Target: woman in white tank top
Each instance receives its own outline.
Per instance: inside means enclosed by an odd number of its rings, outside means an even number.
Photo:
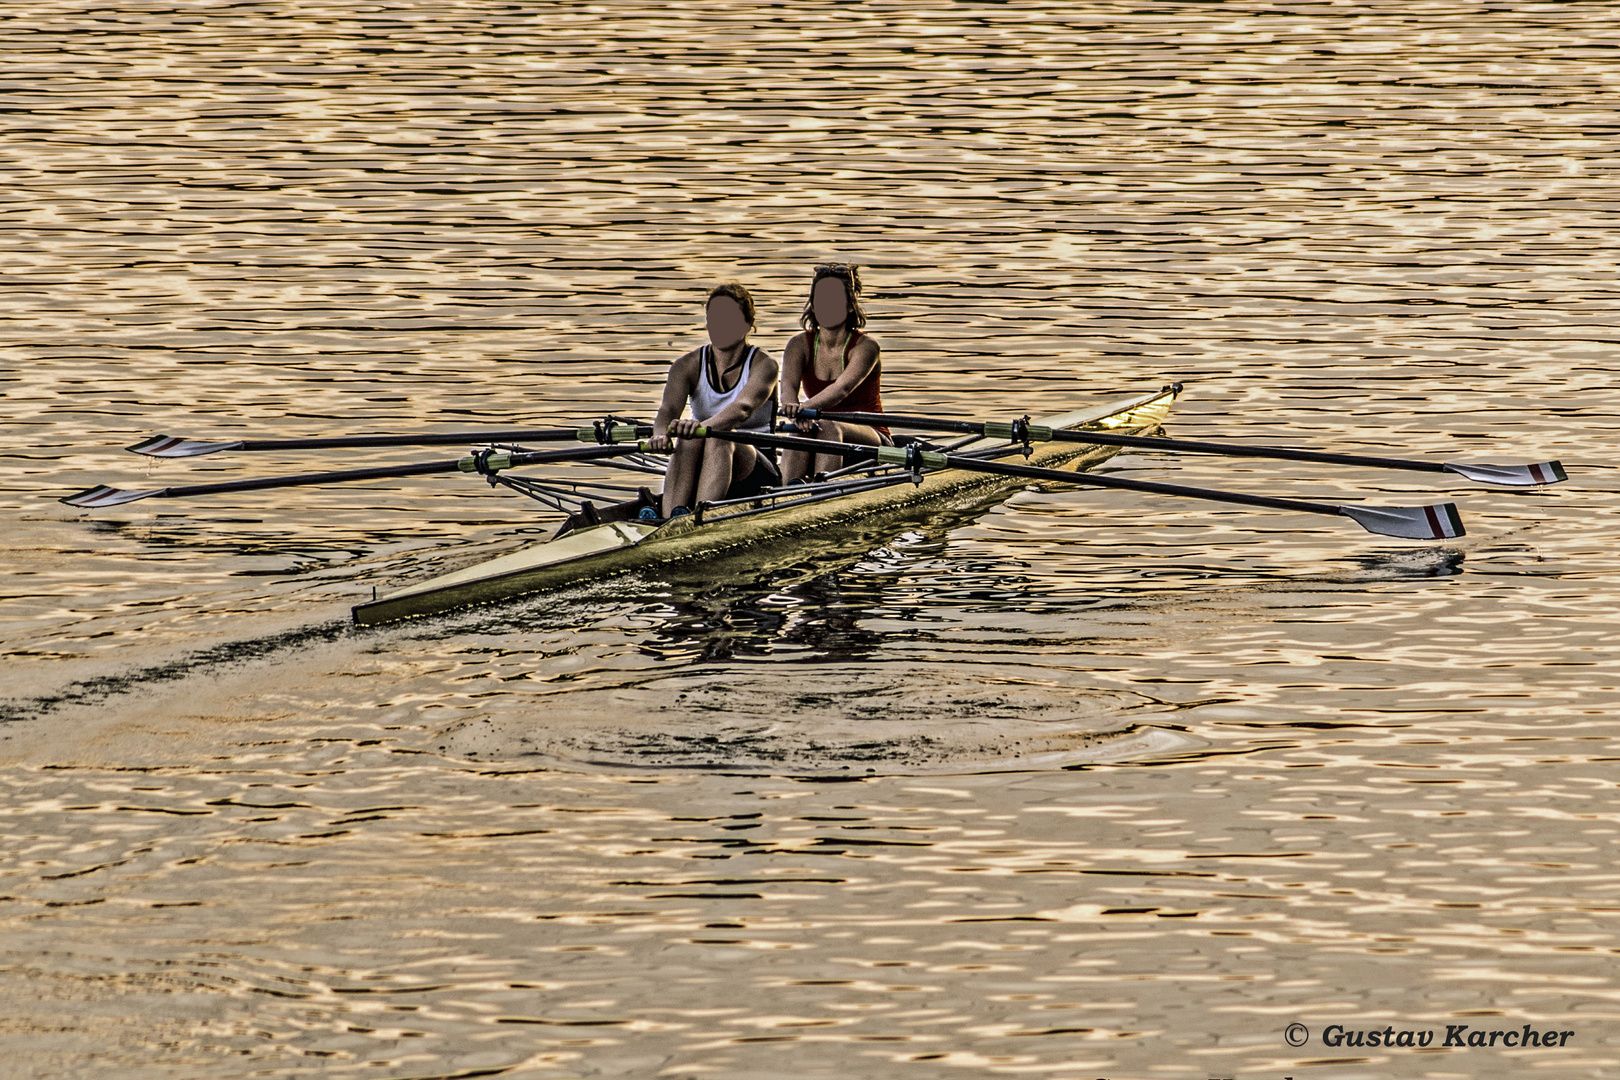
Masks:
[[[661,509],[665,518],[689,511],[698,502],[749,497],[778,479],[773,462],[752,446],[689,437],[699,424],[721,430],[770,431],[774,419],[779,368],[776,358],[746,342],[756,316],[752,298],[741,284],[727,283],[712,288],[705,306],[710,344],[684,354],[671,365],[653,430],[652,445],[660,450],[676,440],[666,475]],[[691,416],[681,416],[690,405]]]
[[[756,346],[747,346],[744,352],[740,371],[729,390],[722,390],[718,384],[723,376],[712,345],[704,345],[699,350],[699,375],[689,397],[690,416],[695,417],[714,417],[741,398],[746,391],[754,361],[763,352]],[[774,388],[770,397],[742,422],[733,430],[769,433],[772,429],[776,404],[776,394]]]

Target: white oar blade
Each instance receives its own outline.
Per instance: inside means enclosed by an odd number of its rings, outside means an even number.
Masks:
[[[1410,539],[1431,540],[1459,537],[1465,532],[1455,504],[1445,503],[1419,507],[1397,507],[1389,508],[1350,506],[1338,506],[1339,513],[1354,520],[1369,532]]]
[[[240,448],[243,441],[213,442],[185,439],[163,435],[157,435],[125,448],[131,452],[159,458],[180,458],[191,457]]]
[[[1549,484],[1567,480],[1567,474],[1559,461],[1520,465],[1507,465],[1456,463],[1445,463],[1444,469],[1474,481],[1493,484],[1515,486],[1527,486]]]
[[[110,507],[160,494],[160,490],[121,490],[103,485],[99,485],[64,498],[58,501],[71,506],[96,509]]]

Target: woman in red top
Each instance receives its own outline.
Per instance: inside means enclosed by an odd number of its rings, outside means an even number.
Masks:
[[[816,266],[811,292],[800,319],[804,331],[794,336],[785,348],[781,370],[781,412],[795,418],[805,408],[834,411],[881,412],[879,344],[861,331],[867,319],[859,304],[861,285],[855,265],[832,264]],[[800,433],[819,439],[875,445],[890,445],[888,428],[822,420],[797,420]],[[787,484],[814,472],[826,472],[842,467],[846,462],[836,454],[812,455],[805,451],[786,450],[782,459],[782,480]]]

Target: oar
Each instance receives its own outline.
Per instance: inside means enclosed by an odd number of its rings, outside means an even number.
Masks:
[[[819,454],[835,454],[845,458],[870,459],[915,470],[923,468],[952,468],[1003,475],[1025,479],[1112,488],[1254,506],[1296,512],[1349,517],[1369,532],[1411,539],[1433,540],[1463,536],[1464,529],[1454,503],[1446,503],[1416,507],[1372,507],[1337,505],[1224,491],[1213,489],[1042,468],[922,450],[914,445],[903,447],[878,447],[797,437],[733,431],[716,431],[699,427],[697,435],[754,445],[801,450]]]
[[[1429,461],[1323,452],[1283,447],[1125,435],[1083,430],[1058,429],[1016,421],[1008,423],[962,421],[953,419],[883,413],[823,411],[803,408],[798,415],[810,419],[828,419],[872,426],[879,425],[984,435],[1018,442],[1054,440],[1183,452],[1267,458],[1430,472],[1450,472],[1475,481],[1500,485],[1523,486],[1556,483],[1568,479],[1560,461],[1515,465]]]
[[[599,423],[589,427],[533,429],[500,429],[464,432],[402,435],[367,435],[312,438],[205,441],[157,434],[125,449],[133,452],[158,458],[179,458],[199,456],[224,451],[276,451],[401,446],[417,446],[559,441],[610,444],[630,441],[650,436],[653,429],[648,425],[618,425]]]
[[[476,473],[491,476],[500,471],[518,466],[559,461],[585,461],[650,450],[646,442],[617,446],[598,446],[549,451],[498,453],[487,451],[457,459],[384,467],[364,468],[142,490],[126,490],[99,485],[58,500],[66,504],[81,508],[100,509],[151,497],[173,498],[298,486],[317,485],[452,472]]]

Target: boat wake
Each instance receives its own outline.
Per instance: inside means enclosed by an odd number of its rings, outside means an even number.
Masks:
[[[1204,744],[1179,730],[1129,723],[1113,731],[1080,730],[1024,732],[1014,737],[970,743],[945,737],[922,735],[882,742],[786,738],[771,728],[734,728],[698,735],[600,737],[574,747],[557,746],[550,753],[532,752],[534,763],[561,770],[612,771],[665,770],[729,775],[772,775],[831,781],[910,775],[959,775],[972,773],[1071,770],[1089,765],[1138,761],[1181,755]]]
[[[733,671],[719,677],[690,673],[596,695],[591,703],[575,699],[567,717],[493,719],[485,716],[442,731],[435,750],[474,761],[593,771],[675,770],[728,774],[773,774],[839,779],[873,776],[1071,768],[1090,763],[1138,760],[1183,752],[1203,744],[1174,723],[1171,706],[1110,692],[1083,691],[1083,700],[1042,687],[944,681],[925,688],[899,681],[886,685],[882,671],[827,671],[753,676]]]

